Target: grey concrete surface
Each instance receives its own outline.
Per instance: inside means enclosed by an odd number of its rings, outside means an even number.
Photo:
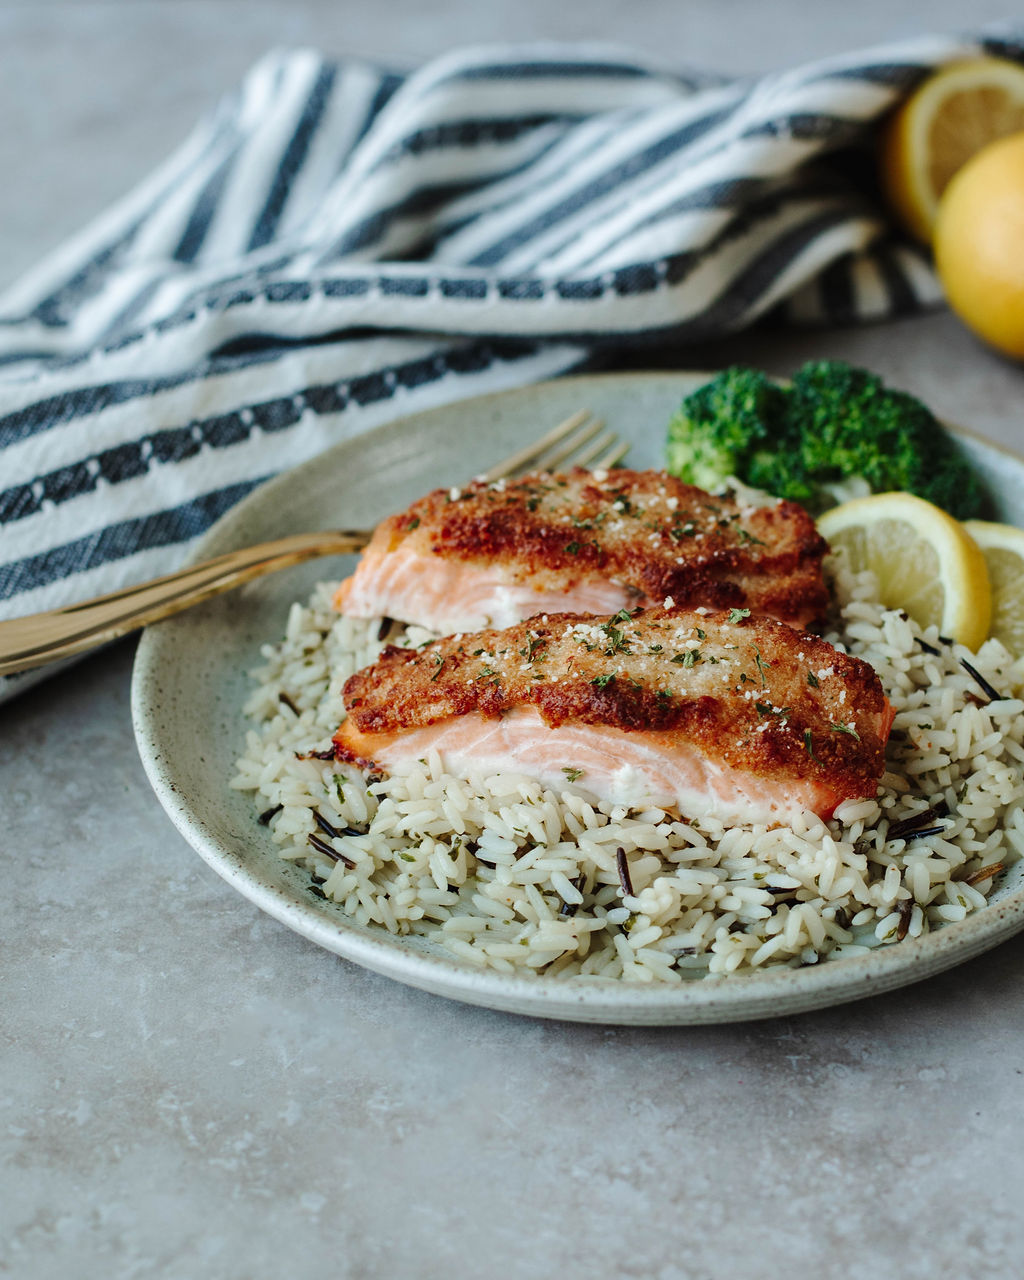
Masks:
[[[127,702],[132,646],[126,642],[33,690],[0,714],[0,1276],[28,1280],[310,1277],[573,1277],[690,1280],[790,1277],[946,1280],[1021,1275],[1024,1174],[1024,938],[925,984],[834,1011],[735,1027],[638,1032],[532,1021],[465,1007],[404,988],[317,950],[258,912],[214,876],[174,831],[148,789],[132,740]],[[459,41],[601,35],[693,65],[745,72],[917,31],[953,29],[1013,15],[1006,5],[733,0],[564,0],[254,4],[250,0],[81,3],[0,4],[0,283],[5,282],[147,172],[260,53],[275,43],[305,43],[408,65]],[[783,373],[810,355],[841,355],[882,370],[953,418],[1020,448],[1023,373],[979,347],[946,313],[849,332],[761,334],[678,355],[689,368],[747,358]]]

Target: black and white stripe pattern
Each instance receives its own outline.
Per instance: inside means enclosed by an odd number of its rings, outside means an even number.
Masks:
[[[652,341],[695,341],[738,330],[770,314],[805,324],[891,316],[932,304],[939,294],[926,256],[894,233],[859,174],[873,126],[928,70],[984,49],[1024,61],[1024,44],[1006,35],[981,39],[930,38],[817,63],[748,83],[684,75],[607,47],[474,49],[446,55],[405,78],[358,63],[333,64],[308,51],[271,54],[169,160],[140,187],[0,298],[0,618],[49,608],[167,570],[180,561],[184,547],[259,481],[379,422],[445,401],[550,377],[590,363],[614,368],[615,353]],[[31,682],[29,676],[0,680],[0,698]]]

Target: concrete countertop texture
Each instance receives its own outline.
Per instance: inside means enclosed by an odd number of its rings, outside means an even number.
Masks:
[[[797,1017],[710,1028],[621,1029],[532,1020],[457,1004],[396,984],[318,949],[259,912],[212,873],[173,828],[148,788],[133,742],[128,705],[133,643],[127,640],[36,687],[0,711],[0,1276],[28,1280],[184,1280],[316,1277],[692,1280],[829,1277],[955,1280],[1024,1275],[1024,937],[952,971],[880,998]],[[0,3],[0,285],[4,285],[143,177],[266,49],[303,44],[407,67],[461,42],[606,38],[688,65],[743,75],[925,31],[954,31],[1015,16],[1007,4],[725,0],[537,0],[254,3],[250,0],[47,3]],[[1020,450],[1024,372],[984,348],[943,309],[920,318],[856,329],[761,333],[679,352],[678,367],[715,368],[740,358],[785,375],[808,357],[839,357],[870,366],[925,399],[943,416]]]

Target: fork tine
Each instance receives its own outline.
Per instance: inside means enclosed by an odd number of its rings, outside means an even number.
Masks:
[[[553,445],[558,443],[588,420],[590,416],[589,411],[581,410],[553,428],[541,438],[518,451],[483,473],[481,478],[488,483],[513,475]]]
[[[582,467],[589,466],[613,445],[617,443],[617,437],[613,432],[607,430],[589,443],[573,460],[574,465]]]
[[[593,465],[595,470],[612,469],[624,460],[629,451],[630,446],[627,441],[619,441],[602,457]]]
[[[553,471],[562,463],[591,442],[605,427],[604,421],[600,419],[595,419],[589,422],[561,445],[537,461],[544,470]]]

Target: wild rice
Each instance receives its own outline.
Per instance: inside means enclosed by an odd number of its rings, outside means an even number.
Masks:
[[[372,779],[323,757],[344,714],[340,688],[349,674],[375,659],[385,641],[414,646],[431,637],[423,629],[339,617],[330,606],[333,584],[321,584],[308,605],[292,605],[282,643],[267,647],[246,712],[253,721],[232,787],[254,792],[255,810],[286,857],[311,871],[311,892],[337,902],[354,920],[396,934],[425,936],[465,962],[506,972],[664,982],[838,958],[926,933],[980,909],[1003,870],[1024,853],[1024,664],[991,639],[974,655],[874,602],[875,582],[832,563],[837,608],[828,639],[873,664],[897,712],[878,798],[846,802],[828,824],[808,812],[787,827],[725,826],[709,818],[688,822],[675,813],[599,802],[575,781],[553,791],[524,776],[449,777],[437,752],[386,779]]]

